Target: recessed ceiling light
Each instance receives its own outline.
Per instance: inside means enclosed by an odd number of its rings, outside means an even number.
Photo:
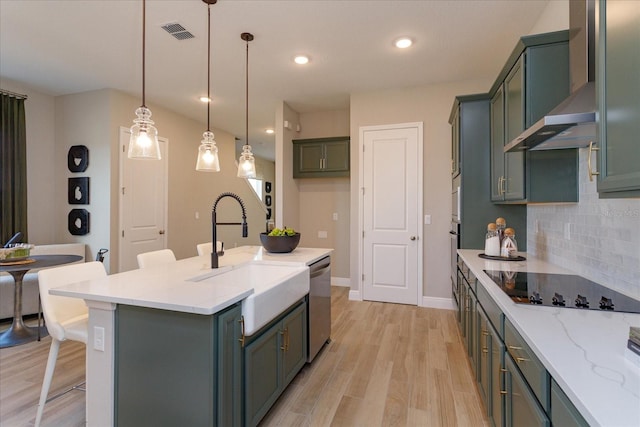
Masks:
[[[274,129],[268,128],[270,129],[266,129],[265,132],[268,134],[273,134],[275,133]]]
[[[211,102],[211,99],[205,96],[203,96],[199,98],[201,102],[206,103]]]
[[[309,57],[304,55],[299,55],[295,57],[294,56],[294,61],[296,64],[303,65],[308,63],[309,61]]]
[[[407,37],[402,37],[397,39],[394,43],[394,45],[398,48],[404,49],[410,47],[413,43],[411,39]]]

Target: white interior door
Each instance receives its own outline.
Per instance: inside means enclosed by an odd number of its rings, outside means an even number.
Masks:
[[[422,123],[369,127],[362,127],[360,132],[363,149],[361,166],[362,197],[363,257],[363,299],[417,305],[421,291],[418,286],[421,278],[421,231],[420,222],[422,207]]]
[[[138,268],[136,256],[140,253],[163,249],[166,247],[167,231],[166,223],[167,201],[167,150],[168,140],[159,137],[161,160],[137,160],[127,158],[127,152],[130,133],[129,128],[120,127],[120,233],[119,256],[119,272],[127,271]]]

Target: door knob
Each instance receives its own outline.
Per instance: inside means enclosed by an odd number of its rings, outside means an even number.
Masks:
[[[411,235],[410,240],[414,241],[418,238],[416,236],[412,236]]]
[[[165,231],[164,230],[160,230],[159,233],[161,235],[165,234]]]

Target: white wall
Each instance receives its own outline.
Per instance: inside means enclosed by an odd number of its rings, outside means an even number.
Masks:
[[[297,138],[297,134],[295,125],[300,123],[299,114],[284,102],[281,102],[276,109],[275,121],[276,125],[275,127],[276,135],[275,141],[276,187],[275,191],[276,197],[276,227],[282,228],[284,225],[298,230],[300,226],[299,197],[298,181],[293,179],[293,155],[292,140]],[[284,120],[293,124],[293,129],[288,129],[284,127]]]
[[[470,81],[449,83],[422,87],[364,93],[351,94],[350,124],[351,144],[351,195],[358,194],[358,182],[359,166],[358,162],[359,128],[365,126],[412,122],[424,122],[423,159],[424,177],[423,212],[432,216],[432,225],[423,225],[423,258],[424,265],[422,281],[423,295],[427,297],[450,298],[449,268],[450,262],[449,248],[450,242],[449,233],[451,208],[450,201],[451,176],[450,171],[450,152],[451,130],[448,119],[455,95],[487,92],[493,80],[483,79]],[[350,259],[351,290],[359,290],[360,282],[357,278],[358,266],[358,197],[352,196],[351,200]]]
[[[310,247],[333,248],[332,261],[332,276],[346,279],[350,277],[349,264],[350,238],[349,234],[350,226],[350,179],[355,179],[352,174],[351,177],[335,178],[315,178],[297,179],[299,191],[299,203],[301,242],[301,246]],[[349,110],[330,111],[299,114],[301,129],[295,139],[300,139],[343,136],[349,136]],[[318,238],[318,231],[327,231],[327,238]],[[337,214],[337,220],[333,219],[333,213]]]
[[[569,0],[550,0],[536,23],[528,33],[529,34],[538,34],[555,31],[564,30],[569,28]]]
[[[109,89],[55,97],[55,149],[54,156],[48,160],[53,163],[55,171],[55,187],[54,220],[55,240],[57,243],[78,242],[87,244],[87,259],[94,259],[99,248],[110,248],[111,230],[110,222],[111,186],[110,171],[111,153],[110,149],[109,102]],[[67,180],[72,177],[90,177],[90,199],[88,205],[69,205],[67,195]],[[89,164],[85,172],[73,173],[68,170],[67,163],[68,149],[74,145],[86,145],[89,151]],[[71,209],[86,209],[90,216],[90,232],[83,236],[72,236],[68,230],[68,216]],[[110,258],[105,256],[105,266],[110,270]],[[44,205],[38,208],[45,209]]]

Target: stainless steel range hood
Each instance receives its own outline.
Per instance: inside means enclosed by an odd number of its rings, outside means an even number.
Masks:
[[[543,150],[584,147],[596,139],[596,128],[595,124],[596,112],[595,79],[595,7],[594,0],[570,0],[570,41],[569,41],[572,94],[544,117],[535,123],[504,147],[504,152],[528,150]]]

